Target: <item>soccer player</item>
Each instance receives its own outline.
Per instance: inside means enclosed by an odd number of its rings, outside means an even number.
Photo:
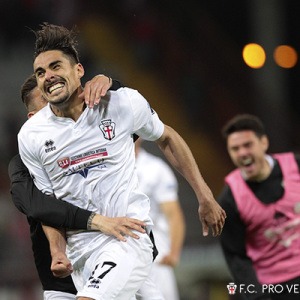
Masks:
[[[36,185],[43,192],[56,195],[66,201],[99,213],[104,219],[108,218],[122,220],[119,224],[124,227],[130,226],[137,231],[132,236],[128,236],[126,230],[114,236],[99,232],[83,231],[67,231],[67,254],[73,266],[72,278],[78,291],[78,300],[97,299],[134,299],[136,292],[147,278],[151,268],[153,256],[153,245],[149,236],[152,222],[149,216],[149,199],[137,189],[138,184],[135,169],[135,161],[133,137],[134,133],[147,140],[156,141],[168,159],[184,176],[195,190],[199,203],[199,213],[203,228],[203,234],[207,236],[210,227],[215,237],[221,233],[225,220],[225,213],[215,200],[209,188],[204,181],[188,147],[181,137],[171,128],[160,121],[156,113],[150,109],[148,102],[135,90],[124,88],[110,92],[92,109],[86,108],[83,101],[78,96],[81,92],[81,79],[85,72],[79,61],[72,32],[63,27],[45,23],[40,30],[36,32],[36,44],[34,64],[34,70],[40,90],[49,104],[23,125],[18,136],[20,154],[23,161],[34,177]],[[44,227],[50,243],[54,269],[59,257],[65,250],[65,238],[57,229]],[[147,234],[141,234],[146,231],[140,226],[147,227]],[[135,219],[137,223],[133,223],[127,217]]]
[[[176,178],[170,167],[162,159],[151,154],[146,151],[141,147],[142,139],[140,138],[135,142],[136,162],[136,166],[139,183],[139,189],[149,197],[151,206],[150,215],[154,223],[153,230],[156,245],[158,249],[159,253],[152,267],[150,275],[152,279],[160,290],[166,300],[179,300],[179,294],[173,268],[178,264],[184,239],[185,231],[185,223],[182,210],[178,198],[178,186]],[[145,285],[140,291],[143,295],[142,300],[146,299],[147,295],[147,289]]]
[[[299,251],[300,239],[300,203],[299,199],[300,189],[300,176],[299,171],[300,159],[295,157],[293,153],[284,153],[271,155],[267,154],[269,143],[263,123],[256,116],[245,114],[234,117],[223,127],[223,134],[226,140],[228,153],[232,161],[237,168],[225,178],[226,185],[220,197],[221,205],[226,211],[228,217],[221,238],[221,243],[227,263],[236,283],[251,287],[252,293],[246,293],[247,299],[299,299],[299,293],[293,288],[300,285],[300,271],[299,267],[300,261]],[[277,294],[273,289],[266,288],[268,284],[273,285],[280,284]]]
[[[63,278],[54,277],[50,269],[51,263],[51,258],[48,241],[44,234],[41,225],[41,221],[53,226],[67,228],[86,230],[88,221],[93,212],[76,207],[69,203],[46,195],[40,192],[35,186],[31,177],[27,169],[21,160],[20,156],[16,155],[10,162],[8,170],[11,181],[11,194],[13,202],[18,209],[27,216],[30,227],[32,243],[32,247],[34,255],[35,263],[44,292],[44,299],[48,300],[53,299],[70,299],[75,300],[75,296],[77,292],[70,276]],[[22,86],[21,91],[22,100],[28,111],[28,118],[30,118],[42,108],[47,105],[47,101],[42,98],[40,90],[37,88],[37,84],[35,76],[29,76]],[[108,77],[100,75],[87,83],[82,95],[90,107],[95,102],[99,103],[100,97],[104,95],[108,89],[115,90],[122,85],[116,80],[111,81]],[[97,229],[96,224],[97,220],[96,215],[89,221],[93,223],[93,229]]]

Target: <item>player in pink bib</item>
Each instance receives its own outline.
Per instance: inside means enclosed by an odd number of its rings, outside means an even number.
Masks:
[[[269,144],[263,125],[257,117],[250,115],[238,115],[227,123],[222,130],[227,143],[228,152],[237,169],[230,173],[225,179],[226,184],[220,197],[221,206],[225,209],[228,217],[221,238],[221,244],[229,267],[234,279],[237,284],[254,285],[256,293],[246,293],[247,299],[299,299],[299,295],[292,286],[299,286],[300,282],[300,246],[300,177],[299,170],[300,160],[295,158],[294,153],[285,153],[273,155],[266,155]],[[267,285],[278,285],[277,290],[266,288]]]

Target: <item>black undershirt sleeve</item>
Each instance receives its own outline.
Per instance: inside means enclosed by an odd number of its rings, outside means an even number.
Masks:
[[[245,293],[245,298],[250,300],[263,299],[268,299],[268,295],[262,293],[261,285],[258,280],[250,258],[247,256],[245,244],[246,235],[245,226],[241,220],[230,188],[226,184],[219,198],[219,203],[225,211],[227,216],[226,220],[220,239],[221,245],[227,264],[236,284],[245,284],[245,286],[254,285],[252,289],[257,291],[257,293]]]
[[[124,86],[120,81],[113,79],[112,81],[112,85],[110,89],[108,90],[112,90],[115,91],[122,87],[124,87]]]
[[[87,229],[87,222],[91,212],[86,210],[84,210],[69,203],[50,196],[47,196],[37,189],[26,167],[23,163],[19,155],[16,155],[9,163],[8,171],[11,182],[11,187],[10,191],[12,199],[16,207],[29,218],[33,218],[50,226],[74,229]]]

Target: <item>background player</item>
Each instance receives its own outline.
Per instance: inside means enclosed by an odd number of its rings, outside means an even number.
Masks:
[[[150,275],[152,279],[163,294],[165,300],[179,300],[179,294],[173,268],[178,264],[184,239],[185,231],[185,224],[183,215],[178,198],[178,186],[176,178],[171,169],[162,159],[151,154],[146,151],[141,147],[142,139],[140,138],[135,142],[136,162],[136,166],[139,182],[139,189],[149,197],[151,204],[150,215],[154,224],[153,231],[157,248],[159,253],[152,267]],[[141,298],[146,300],[147,294],[147,287],[142,287],[140,291],[144,297]]]
[[[300,261],[299,251],[300,241],[300,204],[299,197],[300,189],[299,158],[296,159],[293,153],[276,154],[271,156],[267,154],[269,143],[263,124],[255,115],[237,115],[225,125],[222,131],[227,143],[227,149],[232,161],[237,168],[225,178],[226,185],[220,197],[220,203],[226,211],[228,217],[221,238],[221,244],[230,270],[236,283],[242,283],[246,285],[255,285],[257,293],[246,294],[248,299],[299,299],[299,293],[295,294],[293,289],[289,291],[287,287],[300,284],[300,271],[299,267]],[[282,293],[274,293],[269,296],[266,289],[263,294],[261,284],[281,284],[284,289]]]

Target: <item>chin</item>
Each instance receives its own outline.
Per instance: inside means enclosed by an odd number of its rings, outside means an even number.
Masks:
[[[56,105],[61,105],[65,103],[66,103],[69,98],[68,96],[64,96],[64,97],[56,99],[51,101],[51,104]]]

